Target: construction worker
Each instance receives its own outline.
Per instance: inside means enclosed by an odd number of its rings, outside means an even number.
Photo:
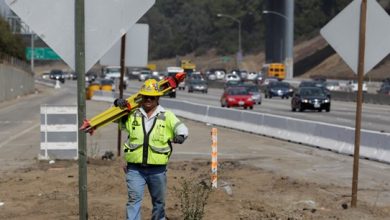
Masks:
[[[163,95],[159,88],[156,79],[148,79],[144,84],[139,92],[142,96],[140,107],[128,115],[121,118],[120,121],[121,127],[127,130],[129,137],[127,141],[124,145],[124,157],[127,163],[125,171],[128,190],[127,215],[128,220],[141,220],[141,205],[144,193],[144,188],[147,184],[152,200],[153,207],[151,219],[156,220],[165,219],[165,199],[167,179],[166,175],[168,162],[172,152],[172,142],[182,144],[186,139],[188,135],[188,128],[170,111],[163,108],[159,103],[159,97]],[[113,104],[122,108],[126,108],[128,104],[125,99],[116,99]]]

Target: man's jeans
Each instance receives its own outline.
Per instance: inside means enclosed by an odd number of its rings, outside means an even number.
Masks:
[[[165,205],[166,181],[167,183],[166,172],[166,166],[150,167],[144,167],[129,165],[127,169],[126,181],[127,181],[128,192],[127,213],[127,220],[141,220],[141,206],[144,193],[145,184],[147,184],[152,200],[153,209],[152,210],[152,220],[165,220],[165,211],[164,209]]]

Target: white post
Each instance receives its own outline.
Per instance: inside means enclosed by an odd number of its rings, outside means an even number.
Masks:
[[[217,188],[217,166],[218,162],[217,157],[217,128],[212,128],[211,133],[211,139],[212,143],[211,144],[212,149],[211,156],[211,172],[212,172],[211,176],[212,188]]]

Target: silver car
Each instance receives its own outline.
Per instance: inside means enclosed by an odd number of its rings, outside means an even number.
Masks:
[[[260,90],[257,85],[252,85],[248,84],[250,85],[245,85],[248,89],[249,93],[252,95],[252,99],[254,104],[259,104],[259,106],[262,102],[262,98]]]

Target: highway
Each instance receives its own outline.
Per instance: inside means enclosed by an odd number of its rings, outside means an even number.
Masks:
[[[247,111],[253,111],[270,114],[302,119],[327,123],[351,127],[355,128],[356,106],[356,102],[350,102],[332,101],[331,106],[331,112],[318,112],[314,111],[296,112],[291,111],[290,103],[291,99],[283,99],[279,98],[265,99],[263,95],[262,105],[256,105],[253,110],[244,110]],[[362,112],[362,120],[361,125],[363,129],[390,133],[390,106],[385,105],[365,104],[364,102]],[[213,106],[220,106],[219,100],[222,93],[222,89],[214,88],[209,88],[208,93],[207,94],[197,93],[189,93],[183,90],[177,91],[177,100],[184,100],[190,102]],[[140,88],[142,82],[134,81],[130,81],[128,90],[126,91],[130,94]]]
[[[218,138],[218,158],[223,159],[235,160],[283,175],[287,175],[296,178],[308,180],[322,184],[334,184],[349,187],[351,183],[352,157],[275,139],[219,127]],[[77,97],[76,81],[67,81],[60,89],[48,88],[43,86],[39,86],[41,93],[31,95],[10,101],[0,103],[0,155],[0,174],[18,168],[28,167],[35,163],[40,147],[40,108],[41,104],[66,105],[75,105]],[[184,145],[175,145],[172,160],[209,159],[211,142],[210,131],[211,127],[205,124],[183,119],[190,130],[190,136]],[[389,181],[389,176],[380,174],[388,170],[390,165],[368,160],[361,160],[361,174],[360,187],[367,189],[381,189],[380,198],[373,196],[367,190],[360,192],[360,196],[377,204],[388,204],[390,197],[388,186],[383,184]],[[88,156],[98,158],[108,150],[117,153],[117,145],[116,124],[111,124],[97,130],[93,136],[87,135],[87,146]],[[211,89],[209,94],[189,94],[181,90],[178,94],[178,99],[183,99],[216,105],[220,90]],[[87,100],[87,119],[110,107],[111,103]],[[257,106],[255,110],[260,112],[262,108],[267,109],[267,114],[274,109],[278,109],[289,114],[288,110],[282,110],[287,102],[280,100],[265,100],[264,104]],[[137,82],[131,82],[129,92],[141,84]],[[306,115],[329,115],[333,113],[310,113]],[[123,133],[122,140],[127,139]],[[337,104],[342,107],[343,103]]]

